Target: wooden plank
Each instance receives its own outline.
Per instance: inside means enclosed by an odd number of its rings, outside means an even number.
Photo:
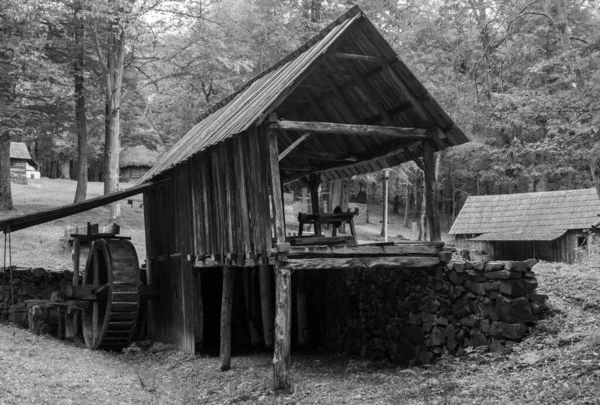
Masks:
[[[278,161],[280,161],[283,159],[291,152],[301,143],[309,137],[312,133],[310,132],[306,132],[297,139],[291,144],[282,152],[278,155]]]
[[[331,56],[338,59],[355,60],[366,62],[375,63],[384,63],[387,61],[383,58],[374,56],[358,54],[344,53],[340,52],[336,52],[331,54]]]
[[[268,130],[269,142],[269,155],[271,176],[271,190],[273,207],[275,214],[275,220],[276,242],[285,242],[285,232],[284,217],[285,215],[282,194],[280,174],[279,170],[278,151],[277,134],[272,130]]]
[[[140,194],[146,191],[154,188],[161,187],[169,183],[171,179],[165,179],[160,181],[145,183],[139,186],[94,198],[85,201],[67,205],[61,207],[6,219],[0,221],[0,230],[6,233],[8,229],[12,232],[48,222],[68,216],[93,209],[134,195]]]
[[[287,120],[279,120],[270,124],[270,128],[275,128],[287,131],[309,131],[314,133],[346,135],[373,136],[382,136],[380,135],[399,137],[405,139],[426,139],[431,137],[427,128],[404,128],[393,126],[381,126],[353,124],[345,124],[326,122],[295,121]]]
[[[300,347],[304,347],[309,343],[308,339],[309,335],[308,322],[307,299],[305,281],[305,272],[296,272],[296,301],[297,323],[297,334],[298,344]]]
[[[238,207],[240,218],[240,223],[243,243],[242,244],[243,254],[247,257],[249,252],[253,250],[250,230],[250,207],[247,186],[247,175],[246,171],[247,161],[246,151],[244,151],[242,140],[240,136],[233,137],[235,158],[236,176],[236,183],[239,192]]]
[[[291,270],[320,269],[360,268],[390,267],[391,268],[397,267],[410,268],[428,268],[440,264],[439,257],[398,256],[394,257],[384,256],[386,257],[359,257],[337,258],[320,258],[298,259],[290,259],[286,262],[282,263],[282,267]]]
[[[220,329],[220,349],[221,371],[228,371],[231,367],[231,321],[233,300],[234,274],[232,270],[228,267],[224,265],[223,270],[223,286],[221,310]]]
[[[386,256],[413,256],[417,255],[428,256],[435,256],[442,250],[441,246],[422,244],[423,245],[411,244],[410,245],[392,246],[363,246],[361,245],[355,246],[293,246],[287,254],[288,258],[309,258],[326,257],[334,258],[357,257],[367,256],[371,257]]]
[[[290,364],[291,334],[291,271],[285,268],[280,268],[276,262],[275,266],[276,284],[276,306],[275,329],[275,342],[273,363],[274,377],[274,390],[287,390],[291,388],[289,372]]]
[[[354,238],[351,236],[336,236],[332,237],[318,236],[307,236],[305,237],[295,237],[289,238],[290,243],[294,246],[324,245],[347,244],[354,244]]]
[[[268,349],[273,348],[273,304],[272,306],[273,298],[273,292],[270,271],[270,267],[266,264],[260,264],[258,267],[259,280],[260,296],[261,311],[263,327],[263,331],[265,346]]]

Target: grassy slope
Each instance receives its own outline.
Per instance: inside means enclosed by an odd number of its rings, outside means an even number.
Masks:
[[[155,344],[149,348],[136,345],[119,354],[94,352],[65,344],[54,339],[37,337],[5,325],[0,325],[0,403],[14,404],[63,403],[236,404],[260,403],[271,404],[572,404],[596,404],[600,395],[600,332],[597,321],[600,310],[600,276],[597,271],[584,267],[543,264],[535,268],[539,275],[540,289],[550,295],[552,314],[523,342],[507,353],[495,355],[474,351],[464,358],[445,357],[435,365],[425,368],[416,367],[403,369],[386,362],[371,362],[321,352],[291,355],[293,393],[277,394],[271,391],[272,376],[271,355],[265,353],[233,357],[233,370],[224,373],[219,371],[219,358],[195,356],[179,352],[165,345]]]
[[[108,207],[100,207],[93,210],[15,232],[11,234],[12,258],[13,265],[28,267],[34,267],[38,266],[53,269],[72,268],[71,249],[62,239],[67,226],[81,226],[89,222],[105,225],[109,215]],[[71,180],[53,180],[44,178],[39,180],[29,180],[27,185],[12,184],[12,190],[15,209],[8,212],[0,212],[0,218],[23,215],[72,203],[75,194],[76,182]],[[143,208],[139,207],[142,202],[142,196],[133,196],[134,204],[132,209],[124,200],[121,205],[123,216],[121,234],[125,236],[131,236],[141,260],[145,260],[145,252],[143,218]],[[98,182],[90,182],[88,186],[88,198],[96,197],[103,194],[103,184]],[[81,260],[85,262],[85,252]]]

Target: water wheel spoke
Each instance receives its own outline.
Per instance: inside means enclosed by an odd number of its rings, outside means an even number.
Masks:
[[[96,300],[93,303],[92,325],[92,341],[95,345],[97,343],[98,335],[98,316],[99,304]]]
[[[106,300],[106,296],[109,291],[110,285],[109,283],[106,283],[95,290],[94,293],[96,295],[96,299]]]

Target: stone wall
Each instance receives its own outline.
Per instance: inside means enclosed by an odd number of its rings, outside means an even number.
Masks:
[[[71,284],[73,275],[72,271],[63,271],[59,272],[46,270],[42,268],[19,268],[13,267],[12,276],[12,283],[14,295],[14,305],[12,304],[11,293],[11,278],[9,269],[0,268],[0,321],[10,320],[23,326],[26,326],[27,320],[27,307],[25,301],[32,299],[50,299],[52,293],[59,290],[61,286],[67,285]]]
[[[483,347],[495,353],[508,348],[528,334],[546,309],[546,296],[536,294],[537,281],[532,269],[535,259],[522,262],[458,262],[427,269],[410,269],[330,270],[319,274],[319,282],[324,286],[323,309],[323,342],[328,349],[375,359],[387,358],[400,363],[427,364],[444,352],[459,355],[468,347]]]

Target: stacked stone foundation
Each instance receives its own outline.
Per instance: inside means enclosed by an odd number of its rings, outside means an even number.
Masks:
[[[72,283],[73,272],[68,270],[62,271],[50,271],[43,268],[19,268],[13,267],[12,272],[12,285],[11,282],[11,274],[10,269],[0,269],[0,321],[4,321],[9,320],[23,327],[28,327],[28,310],[26,300],[41,299],[50,300],[53,292],[59,291],[63,287]],[[53,315],[48,317],[53,320]]]
[[[444,353],[460,355],[468,348],[480,348],[498,353],[526,337],[546,310],[547,296],[536,294],[537,281],[532,270],[535,260],[520,262],[495,261],[491,262],[457,262],[426,269],[357,269],[331,270],[318,274],[319,282],[323,286],[323,343],[328,349],[373,359],[387,359],[404,364],[427,364]]]

